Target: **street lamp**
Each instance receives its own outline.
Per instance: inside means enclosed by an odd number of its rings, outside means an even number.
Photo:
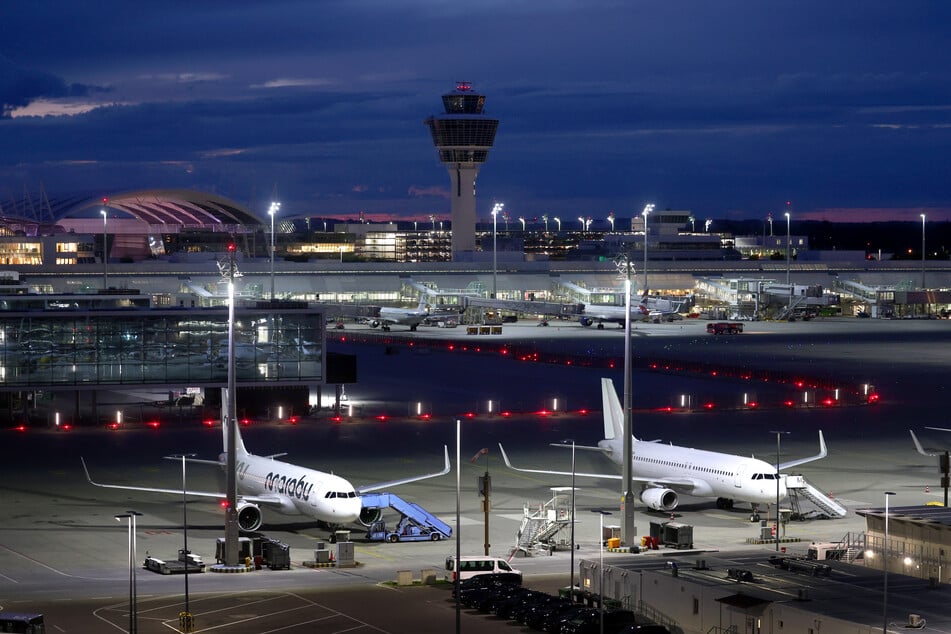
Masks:
[[[280,207],[280,202],[271,202],[268,212],[271,221],[270,260],[270,300],[273,302],[275,298],[275,283],[274,278],[275,272],[274,268],[275,264],[275,216]]]
[[[925,288],[925,261],[926,257],[925,244],[925,229],[926,215],[922,213],[920,215],[922,223],[922,235],[921,258],[922,273],[921,280],[921,287],[923,291]]]
[[[548,221],[549,219],[547,214],[543,214],[542,217],[544,224],[545,228],[545,232],[547,235],[548,231]]]
[[[581,228],[583,232],[584,231],[586,226],[584,217],[580,216],[579,215],[578,219],[581,224]]]
[[[187,533],[187,497],[186,474],[186,459],[196,455],[195,453],[170,456],[173,458],[181,458],[182,464],[182,492],[183,514],[183,544],[185,563],[184,581],[185,591],[185,599],[184,616],[190,622],[192,621],[189,603],[189,566],[191,562],[190,552],[188,548]]]
[[[779,551],[780,535],[780,484],[780,439],[782,435],[788,435],[792,432],[784,431],[770,431],[769,433],[776,435],[777,448],[776,452],[776,513],[775,538],[775,548],[777,552]]]
[[[591,509],[591,512],[599,514],[600,523],[599,542],[599,591],[600,629],[600,633],[603,634],[604,630],[604,605],[603,582],[603,547],[604,543],[603,522],[604,515],[611,515],[612,513],[603,509],[599,509]]]
[[[123,519],[128,519],[129,532],[128,537],[129,561],[129,634],[137,634],[137,607],[136,584],[136,552],[135,531],[136,517],[143,514],[139,512],[130,510],[122,514],[118,514],[114,516],[117,522]]]
[[[611,226],[611,232],[613,233],[615,229],[615,216],[613,211],[611,211],[608,216],[607,218]]]
[[[571,484],[571,510],[570,519],[571,523],[570,532],[570,546],[571,550],[570,565],[570,583],[569,587],[570,597],[574,599],[574,573],[575,551],[575,513],[576,509],[575,500],[575,488],[576,466],[575,456],[576,448],[576,442],[572,439],[563,440],[561,444],[566,444],[570,443],[572,451],[571,470],[572,475]]]
[[[99,211],[103,218],[103,248],[102,253],[104,270],[103,268],[103,289],[105,290],[109,287],[107,286],[108,266],[108,257],[107,234],[107,212],[104,208]]]
[[[524,233],[526,229],[526,222],[524,217],[519,217],[518,219],[521,224],[522,232]]]
[[[557,225],[557,230],[560,234],[561,228],[561,219],[557,217],[554,218],[554,219]]]
[[[786,252],[786,284],[790,285],[790,262],[791,240],[790,226],[791,218],[789,211],[784,213],[787,223],[787,229]],[[792,294],[792,292],[790,288],[790,298]]]
[[[504,208],[504,203],[495,203],[491,212],[493,220],[493,276],[492,297],[494,300],[497,296],[497,218]]]
[[[644,245],[643,243],[644,251],[644,292],[648,291],[647,271],[648,251],[648,216],[653,210],[655,206],[653,203],[648,203],[642,212],[644,220]]]
[[[883,567],[884,571],[883,582],[883,625],[882,630],[883,634],[887,634],[887,630],[888,578],[888,560],[887,556],[888,546],[888,537],[889,497],[897,494],[894,492],[884,491],[885,501],[884,533],[883,558]]]

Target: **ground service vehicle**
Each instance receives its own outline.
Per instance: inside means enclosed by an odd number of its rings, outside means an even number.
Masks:
[[[521,580],[522,572],[511,567],[506,560],[489,556],[462,556],[458,570],[459,580],[465,580],[476,576],[483,575],[506,573],[516,573]],[[446,568],[445,581],[454,582],[457,574],[455,556],[446,557]]]
[[[9,632],[21,634],[46,634],[43,614],[2,611],[0,611],[0,632]]]
[[[725,334],[733,335],[743,333],[743,324],[738,322],[715,322],[707,324],[706,328],[708,333],[716,335]]]

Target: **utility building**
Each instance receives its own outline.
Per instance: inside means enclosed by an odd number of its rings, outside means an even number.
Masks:
[[[493,144],[499,121],[483,115],[486,96],[473,92],[469,82],[459,82],[454,90],[442,96],[445,113],[428,117],[424,122],[430,129],[440,160],[447,168],[451,182],[452,260],[467,259],[461,253],[475,251],[476,200],[475,195],[475,183],[480,167],[487,159],[489,150]]]

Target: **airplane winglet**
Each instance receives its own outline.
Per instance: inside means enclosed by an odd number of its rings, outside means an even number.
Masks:
[[[822,431],[820,429],[818,433],[819,439],[819,453],[813,456],[790,461],[779,464],[779,470],[787,469],[791,467],[800,465],[825,458],[828,454],[827,448]]]
[[[80,457],[81,461],[88,483],[98,486],[100,486],[92,480],[86,464],[83,457]]]
[[[935,456],[937,454],[927,452],[924,448],[915,434],[910,428],[909,431],[912,438],[918,453],[924,456],[929,457]]]

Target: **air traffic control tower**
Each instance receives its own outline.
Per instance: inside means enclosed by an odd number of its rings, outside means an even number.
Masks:
[[[469,82],[459,82],[454,90],[441,96],[446,113],[428,117],[424,122],[430,129],[440,160],[449,171],[451,182],[452,251],[454,261],[461,252],[471,252],[475,250],[476,202],[475,193],[475,183],[480,167],[487,159],[489,150],[493,144],[499,120],[490,118],[482,114],[486,96],[473,92]]]

